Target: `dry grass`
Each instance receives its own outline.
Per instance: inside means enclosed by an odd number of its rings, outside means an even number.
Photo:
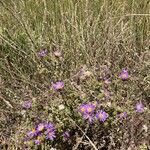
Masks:
[[[92,144],[99,149],[106,144],[99,144],[99,135],[89,137],[88,130],[86,137],[81,131],[85,129],[82,123],[81,130],[75,125],[66,123],[65,120],[70,123],[70,118],[65,114],[59,114],[56,108],[59,104],[63,103],[68,107],[67,111],[73,120],[80,124],[80,120],[78,116],[74,115],[74,111],[78,105],[84,102],[92,96],[102,98],[96,91],[96,85],[102,87],[102,81],[97,81],[97,78],[103,77],[103,68],[107,67],[110,72],[110,76],[113,81],[111,88],[113,95],[112,102],[113,108],[107,111],[112,112],[116,109],[129,109],[130,118],[126,125],[120,125],[116,126],[112,119],[109,127],[103,128],[109,132],[109,136],[113,139],[105,148],[112,149],[111,144],[115,143],[114,149],[126,149],[129,147],[133,150],[135,149],[146,150],[138,147],[148,144],[148,137],[146,133],[142,131],[142,125],[148,125],[148,118],[149,110],[144,114],[140,116],[139,123],[134,117],[136,116],[130,106],[135,104],[138,100],[143,100],[146,107],[149,108],[150,88],[150,49],[150,4],[149,0],[119,0],[115,1],[111,0],[53,0],[0,0],[0,8],[1,12],[0,17],[0,106],[0,134],[4,142],[8,141],[9,149],[12,150],[11,145],[17,148],[20,143],[19,138],[22,138],[26,130],[36,123],[35,116],[40,116],[43,120],[45,117],[58,123],[58,127],[61,131],[64,128],[73,128],[77,133],[72,140],[74,141],[79,137],[84,137],[78,149],[92,149]],[[65,92],[61,95],[57,94],[49,97],[50,92],[49,88],[54,81],[64,80],[66,84]],[[81,81],[78,85],[75,75],[84,64],[87,68],[92,73],[92,77],[85,83]],[[119,72],[123,68],[128,68],[131,75],[130,81],[125,85],[116,79]],[[32,99],[34,106],[27,116],[23,117],[21,103],[27,99]],[[37,54],[42,47],[48,49],[48,55],[45,59],[40,59]],[[63,57],[59,59],[55,57],[53,52],[56,48],[63,52]],[[59,138],[53,146],[59,147],[57,149],[62,149],[62,142]],[[121,139],[120,134],[116,135],[117,129],[125,133]],[[94,133],[95,129],[99,133],[98,127],[91,129],[90,127],[89,132]],[[137,129],[141,132],[141,137],[138,139]],[[72,147],[76,147],[77,142],[72,142]],[[90,144],[84,145],[85,138]],[[108,137],[103,132],[100,136]],[[63,148],[68,150],[71,146]],[[82,94],[86,96],[82,100]],[[128,140],[123,142],[122,138]],[[127,126],[126,131],[124,131],[125,126]],[[49,113],[50,110],[54,113]],[[110,132],[107,128],[111,129]],[[123,145],[116,144],[121,143]]]

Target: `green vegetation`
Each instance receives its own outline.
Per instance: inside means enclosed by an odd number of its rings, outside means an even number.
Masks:
[[[27,132],[41,122],[48,121],[53,122],[57,131],[56,139],[53,141],[44,141],[38,146],[30,141],[26,144],[32,149],[49,149],[53,147],[59,150],[83,150],[96,149],[100,150],[104,149],[113,150],[148,150],[148,133],[149,117],[150,113],[149,109],[150,89],[150,0],[49,0],[0,0],[0,103],[0,147],[11,150],[16,149],[23,149],[25,145],[24,139]],[[103,109],[110,115],[104,123],[97,121],[92,124],[85,120],[78,111],[79,106],[84,103],[90,103],[97,102],[97,109]],[[65,85],[63,89],[57,91],[52,88],[52,84],[58,81],[63,81]],[[129,78],[124,81],[118,76],[124,67],[129,73]],[[144,112],[140,113],[136,112],[135,105],[140,102],[144,105]],[[23,102],[29,100],[32,104],[31,108],[25,110],[22,106]],[[62,133],[68,129],[71,135],[68,140],[63,140]],[[127,117],[122,120],[117,117],[121,112],[127,112]],[[48,51],[45,57],[39,56],[39,52],[44,49]],[[110,79],[111,83],[106,84],[104,79]],[[60,53],[57,56],[56,52]]]

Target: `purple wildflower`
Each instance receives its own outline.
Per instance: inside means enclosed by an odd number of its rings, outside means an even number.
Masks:
[[[65,138],[63,139],[67,139],[71,136],[70,135],[69,131],[66,131],[61,135]]]
[[[38,56],[43,57],[47,56],[48,52],[47,49],[43,49],[45,50],[42,50],[38,52]]]
[[[41,144],[41,140],[38,139],[34,140],[34,141],[36,145],[40,145]]]
[[[128,70],[124,69],[123,69],[119,76],[122,80],[126,80],[130,77],[129,76]]]
[[[101,110],[97,112],[96,117],[98,119],[103,122],[108,118],[108,115],[105,111]]]
[[[140,112],[144,112],[144,105],[140,102],[136,104],[136,111],[142,113]]]
[[[54,138],[56,138],[55,131],[56,130],[48,132],[47,131],[46,139],[52,140],[53,142]]]
[[[45,126],[45,124],[44,123],[40,123],[37,127],[37,131],[40,132],[44,130]]]
[[[54,131],[55,129],[54,125],[51,123],[46,123],[45,125],[45,129],[48,131]]]
[[[32,104],[31,101],[24,101],[22,105],[23,108],[28,109],[30,108]]]
[[[83,114],[92,114],[94,111],[96,107],[96,104],[89,103],[91,104],[84,104],[80,105],[79,110],[80,113]]]
[[[81,106],[80,104],[79,111],[81,114],[85,114],[86,112],[86,104],[82,104]]]
[[[94,118],[92,114],[89,114],[87,113],[83,115],[83,117],[84,119],[89,121],[91,124],[94,120]]]
[[[87,114],[91,113],[90,114],[93,113],[95,109],[95,105],[91,103],[92,104],[86,104],[86,113],[89,113]]]
[[[34,129],[33,129],[27,133],[27,136],[30,138],[32,138],[37,135],[37,131]]]
[[[64,82],[63,81],[59,81],[55,83],[51,86],[56,90],[60,90],[64,88]]]
[[[45,131],[46,137],[46,139],[48,139],[52,140],[56,137],[55,132],[56,130],[53,124],[51,123],[46,123],[45,125],[46,133]]]
[[[40,145],[42,141],[42,136],[40,136],[42,135],[38,136],[36,140],[34,140],[34,141],[36,145]]]
[[[94,119],[93,114],[95,110],[97,103],[91,103],[87,104],[84,104],[80,105],[79,110],[79,111],[83,116],[84,119],[90,121],[88,122],[92,123]]]

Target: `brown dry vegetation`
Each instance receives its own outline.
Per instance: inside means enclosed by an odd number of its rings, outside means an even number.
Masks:
[[[58,132],[57,139],[52,143],[44,143],[39,147],[31,145],[31,149],[49,149],[52,147],[62,150],[76,149],[87,150],[96,149],[101,150],[105,149],[112,150],[148,150],[148,133],[149,119],[150,81],[150,1],[148,0],[52,0],[0,0],[0,8],[1,12],[0,17],[0,141],[1,147],[11,150],[16,149],[23,149],[24,145],[22,140],[28,130],[41,121],[50,120],[56,124]],[[92,126],[85,121],[83,121],[81,116],[77,112],[78,105],[90,101],[100,101],[99,107],[103,107],[109,114],[109,120],[103,124],[98,122]],[[109,89],[112,93],[111,99],[106,100],[103,91],[105,87],[102,78],[109,76],[112,82]],[[54,92],[50,90],[52,83],[62,79],[65,83],[65,89],[60,93]],[[128,81],[122,82],[117,76],[123,68],[128,68],[130,76]],[[64,142],[59,134],[66,129],[70,129],[72,136],[68,141]],[[122,122],[117,121],[115,115],[122,111],[128,111],[128,118]],[[145,107],[144,113],[140,114],[135,112],[135,104],[141,100]],[[32,108],[27,111],[22,109],[22,102],[29,99],[32,101]],[[37,54],[43,48],[48,49],[48,56],[40,59]],[[64,54],[61,58],[54,57],[54,52],[56,48]],[[82,68],[88,72],[86,76],[81,76],[79,70]],[[65,110],[60,112],[58,108],[60,104],[65,104]]]

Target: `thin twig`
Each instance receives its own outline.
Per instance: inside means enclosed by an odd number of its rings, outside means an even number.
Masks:
[[[73,150],[77,150],[80,144],[83,143],[82,141],[84,137],[84,133],[83,136],[79,139],[78,139],[77,143],[73,148]],[[85,131],[85,135],[87,133],[88,127],[88,125]]]
[[[123,15],[126,16],[150,16],[150,14],[125,14],[127,15]]]
[[[6,100],[2,97],[0,95],[0,99],[2,99],[4,101],[6,105],[12,108],[14,107],[10,104],[10,102]]]
[[[86,134],[75,121],[69,116],[74,124],[78,127],[78,128],[83,134],[87,139],[93,147],[95,150],[98,150],[96,146],[94,144]]]

